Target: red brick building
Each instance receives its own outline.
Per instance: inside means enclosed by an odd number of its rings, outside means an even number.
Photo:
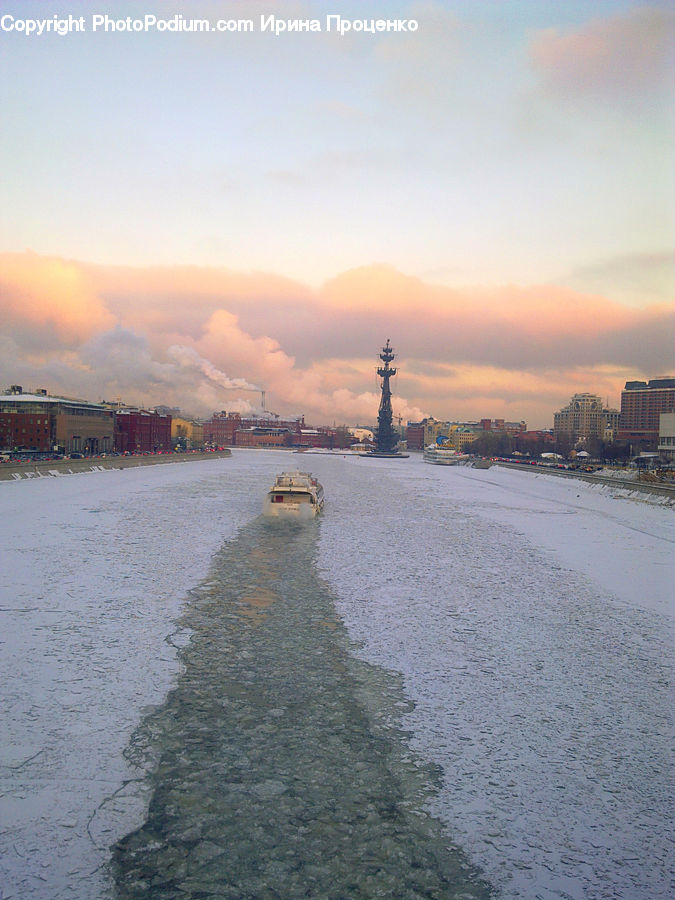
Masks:
[[[334,444],[331,432],[325,429],[301,429],[291,435],[292,445],[298,447],[332,448]]]
[[[167,451],[171,450],[171,416],[147,410],[122,408],[115,411],[115,449],[121,452],[137,453]]]
[[[513,435],[517,435],[526,431],[527,427],[525,421],[515,422],[508,422],[503,419],[498,419],[492,420],[488,418],[482,418],[479,423],[479,427],[481,431],[502,432]]]
[[[112,409],[85,401],[48,395],[46,390],[40,389],[34,393],[24,393],[20,385],[12,385],[8,392],[0,395],[0,415],[3,421],[0,439],[7,449],[34,449],[40,451],[52,451],[56,448],[61,453],[79,452],[89,456],[113,450],[114,414]]]
[[[251,429],[269,432],[274,429],[283,430],[294,435],[305,428],[304,416],[293,420],[283,420],[276,416],[243,418],[240,413],[222,411],[213,415],[203,426],[203,438],[206,446],[220,447],[235,446],[259,446],[250,435]],[[248,432],[240,437],[240,432]]]
[[[271,427],[254,427],[250,428],[242,428],[236,431],[235,436],[237,447],[254,447],[263,448],[286,447],[290,446],[291,434],[288,429]]]
[[[675,412],[675,377],[652,378],[648,383],[641,381],[627,381],[621,395],[621,406],[619,422],[618,439],[641,445],[646,449],[656,449],[659,437],[659,418],[661,413]]]
[[[524,452],[546,445],[546,449],[554,447],[555,439],[553,432],[548,430],[533,430],[531,431],[524,431],[517,434],[516,441],[516,446],[519,451]]]
[[[407,449],[412,450],[424,450],[424,422],[407,422],[406,435]]]
[[[205,446],[218,447],[234,446],[235,442],[235,433],[241,426],[241,417],[239,413],[232,413],[228,414],[224,411],[218,413],[214,413],[210,419],[203,424],[203,438]]]
[[[55,429],[54,416],[46,412],[32,413],[5,411],[0,413],[0,450],[31,450],[48,452],[53,450],[55,439]]]

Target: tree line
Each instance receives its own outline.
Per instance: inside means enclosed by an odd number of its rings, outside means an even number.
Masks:
[[[560,434],[553,443],[545,438],[526,439],[504,432],[484,432],[467,449],[473,454],[486,457],[497,456],[508,456],[516,452],[538,458],[543,453],[555,452],[564,458],[569,458],[578,443],[575,434]],[[631,446],[629,442],[623,441],[606,442],[594,436],[584,441],[584,449],[589,453],[591,458],[611,462],[626,462],[631,454]],[[633,452],[639,452],[639,448],[633,447]]]

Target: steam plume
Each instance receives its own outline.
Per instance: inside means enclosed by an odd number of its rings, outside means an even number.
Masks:
[[[202,357],[192,348],[180,345],[173,345],[168,348],[168,352],[179,365],[185,368],[194,368],[201,372],[206,378],[224,388],[231,389],[240,389],[260,392],[261,388],[248,382],[242,378],[231,378],[217,368],[210,362]]]

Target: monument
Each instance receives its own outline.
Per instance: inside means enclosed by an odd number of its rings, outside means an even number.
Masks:
[[[362,456],[372,457],[407,458],[407,454],[400,453],[396,449],[400,439],[400,435],[394,428],[392,422],[392,413],[390,379],[396,374],[397,369],[389,366],[395,357],[395,355],[390,345],[389,337],[379,356],[384,365],[377,368],[377,374],[382,378],[381,397],[378,414],[378,425],[376,431],[376,449]]]

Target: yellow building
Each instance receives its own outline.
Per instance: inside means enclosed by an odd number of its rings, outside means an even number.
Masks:
[[[467,450],[470,446],[483,432],[466,426],[459,426],[454,433],[455,448],[461,452]]]
[[[448,438],[442,445],[458,451],[463,451],[469,447],[483,432],[470,426],[457,423],[445,423],[449,426],[447,430]]]
[[[438,437],[448,437],[453,426],[452,423],[439,421],[432,418],[424,419],[424,447],[437,443]]]
[[[204,428],[203,424],[195,421],[178,417],[172,417],[171,432],[171,438],[172,446],[187,449],[202,449],[204,445]]]

